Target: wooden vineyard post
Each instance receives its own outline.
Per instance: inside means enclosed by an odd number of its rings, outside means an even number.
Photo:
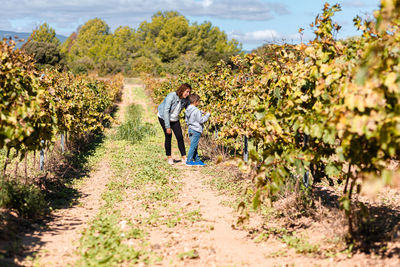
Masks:
[[[7,153],[4,166],[3,171],[3,182],[5,179],[6,170],[9,159],[10,149],[9,150],[8,148]]]
[[[307,189],[309,186],[309,172],[308,170],[306,171],[305,172],[303,176],[303,184]],[[303,146],[305,149],[308,145],[309,141],[309,135],[304,135],[304,141]]]
[[[40,171],[43,171],[44,169],[44,148],[42,147],[40,151]],[[43,139],[41,142],[42,146],[44,143]]]
[[[61,133],[61,149],[63,154],[65,151],[65,145],[64,147],[65,142],[65,138],[64,133]]]

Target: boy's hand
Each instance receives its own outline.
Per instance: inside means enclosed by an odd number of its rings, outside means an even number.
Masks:
[[[166,131],[167,134],[171,134],[172,133],[171,128],[167,128]]]

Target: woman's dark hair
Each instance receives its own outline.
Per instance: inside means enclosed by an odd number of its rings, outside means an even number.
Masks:
[[[182,98],[184,92],[188,89],[192,90],[191,86],[189,84],[185,83],[183,84],[177,89],[176,93],[180,99],[181,98]]]

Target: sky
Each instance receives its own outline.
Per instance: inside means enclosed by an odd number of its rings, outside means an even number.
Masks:
[[[142,21],[151,21],[151,16],[158,11],[177,11],[188,19],[190,23],[196,22],[200,24],[209,20],[213,26],[217,26],[227,34],[229,39],[234,38],[242,43],[243,49],[248,51],[260,46],[265,43],[280,42],[298,43],[300,41],[299,28],[304,28],[304,35],[300,38],[305,42],[313,38],[312,30],[309,25],[314,22],[316,15],[321,14],[325,1],[332,5],[337,3],[341,5],[342,11],[337,13],[333,18],[342,28],[336,37],[345,38],[359,34],[353,24],[352,19],[357,15],[364,17],[372,17],[372,12],[379,8],[380,0],[345,0],[339,1],[319,0],[211,0],[72,0],[0,0],[0,30],[23,32],[30,32],[35,28],[45,22],[55,29],[57,34],[68,36],[88,20],[95,18],[99,18],[105,21],[113,31],[119,26],[127,26],[136,29]]]

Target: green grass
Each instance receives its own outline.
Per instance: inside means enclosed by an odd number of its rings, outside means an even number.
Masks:
[[[281,239],[284,243],[285,243],[290,247],[295,249],[296,253],[303,254],[307,254],[316,253],[319,251],[319,247],[317,245],[313,245],[311,244],[304,238],[299,237],[295,235],[297,233],[293,232],[292,234],[284,234]]]
[[[171,215],[163,222],[167,227],[172,228],[184,222],[195,222],[200,221],[203,219],[199,210],[197,210],[186,212],[184,210],[180,209],[179,210],[173,211]]]
[[[101,207],[100,212],[96,218],[92,221],[90,227],[83,232],[80,242],[79,251],[81,258],[76,264],[80,266],[110,266],[124,264],[131,265],[140,262],[147,264],[155,263],[159,260],[158,256],[151,252],[151,249],[146,246],[146,240],[147,234],[144,227],[136,222],[134,224],[129,218],[125,218],[123,211],[116,208],[117,204],[124,200],[127,195],[127,190],[140,188],[141,186],[152,184],[159,189],[152,192],[147,201],[163,203],[167,199],[174,197],[174,192],[169,185],[169,180],[166,176],[171,175],[173,171],[164,161],[150,160],[155,156],[150,154],[152,153],[157,142],[154,142],[157,136],[147,136],[141,142],[134,144],[128,141],[119,141],[111,139],[106,140],[107,154],[113,174],[102,195],[105,204]],[[120,227],[121,221],[126,221],[130,227],[128,232]],[[157,216],[153,220],[158,221]]]
[[[207,168],[203,168],[199,170],[203,173],[211,178],[206,182],[214,189],[215,189],[226,195],[232,196],[236,196],[240,195],[243,191],[245,187],[245,183],[241,180],[235,180],[232,178],[232,174],[230,170],[223,168],[221,168],[217,165],[211,165]]]
[[[141,84],[141,79],[139,78],[125,78],[124,81],[125,83],[130,84]]]
[[[102,211],[92,223],[90,227],[84,231],[84,233],[80,240],[80,244],[79,251],[82,257],[76,264],[80,266],[111,266],[127,262],[134,264],[140,261],[147,263],[151,262],[149,252],[143,249],[138,249],[130,245],[131,240],[143,239],[144,233],[139,228],[132,227],[122,230],[119,225],[120,219],[120,212],[116,211],[109,213],[106,211]]]
[[[146,229],[160,224],[160,209],[168,207],[169,203],[175,199],[180,188],[176,181],[179,179],[177,170],[168,165],[164,159],[160,147],[163,137],[161,131],[157,131],[153,125],[142,123],[143,109],[136,105],[130,105],[125,116],[128,120],[118,128],[116,136],[106,139],[103,149],[100,156],[107,159],[113,172],[102,196],[104,203],[99,212],[88,228],[83,231],[78,250],[80,258],[76,265],[81,266],[110,266],[123,265],[129,266],[141,262],[145,264],[153,264],[161,259],[152,251],[147,241],[148,234]],[[119,207],[119,203],[125,200],[134,191],[139,193],[130,199],[140,198],[141,208],[146,210],[146,216],[139,216],[132,218],[125,214],[123,207]],[[193,219],[196,214],[189,214],[181,217]],[[127,226],[121,227],[122,221]],[[129,120],[135,123],[128,124]]]
[[[145,91],[144,88],[141,88],[135,91],[135,100],[136,98],[138,102],[145,103],[145,107],[143,113],[143,117],[147,119],[151,122],[153,122],[158,123],[156,113],[157,113],[156,109],[156,105],[154,105],[150,100],[149,102],[149,97]]]
[[[141,116],[142,110],[141,106],[135,105],[130,105],[127,109],[126,116],[127,120],[117,128],[117,131],[114,137],[118,140],[126,140],[132,143],[136,143],[144,139],[144,137],[155,134],[156,130],[155,131],[155,126],[147,122],[143,122]]]
[[[194,259],[199,258],[199,255],[197,251],[193,249],[192,250],[185,252],[180,253],[177,255],[178,259],[182,260],[187,259]]]

